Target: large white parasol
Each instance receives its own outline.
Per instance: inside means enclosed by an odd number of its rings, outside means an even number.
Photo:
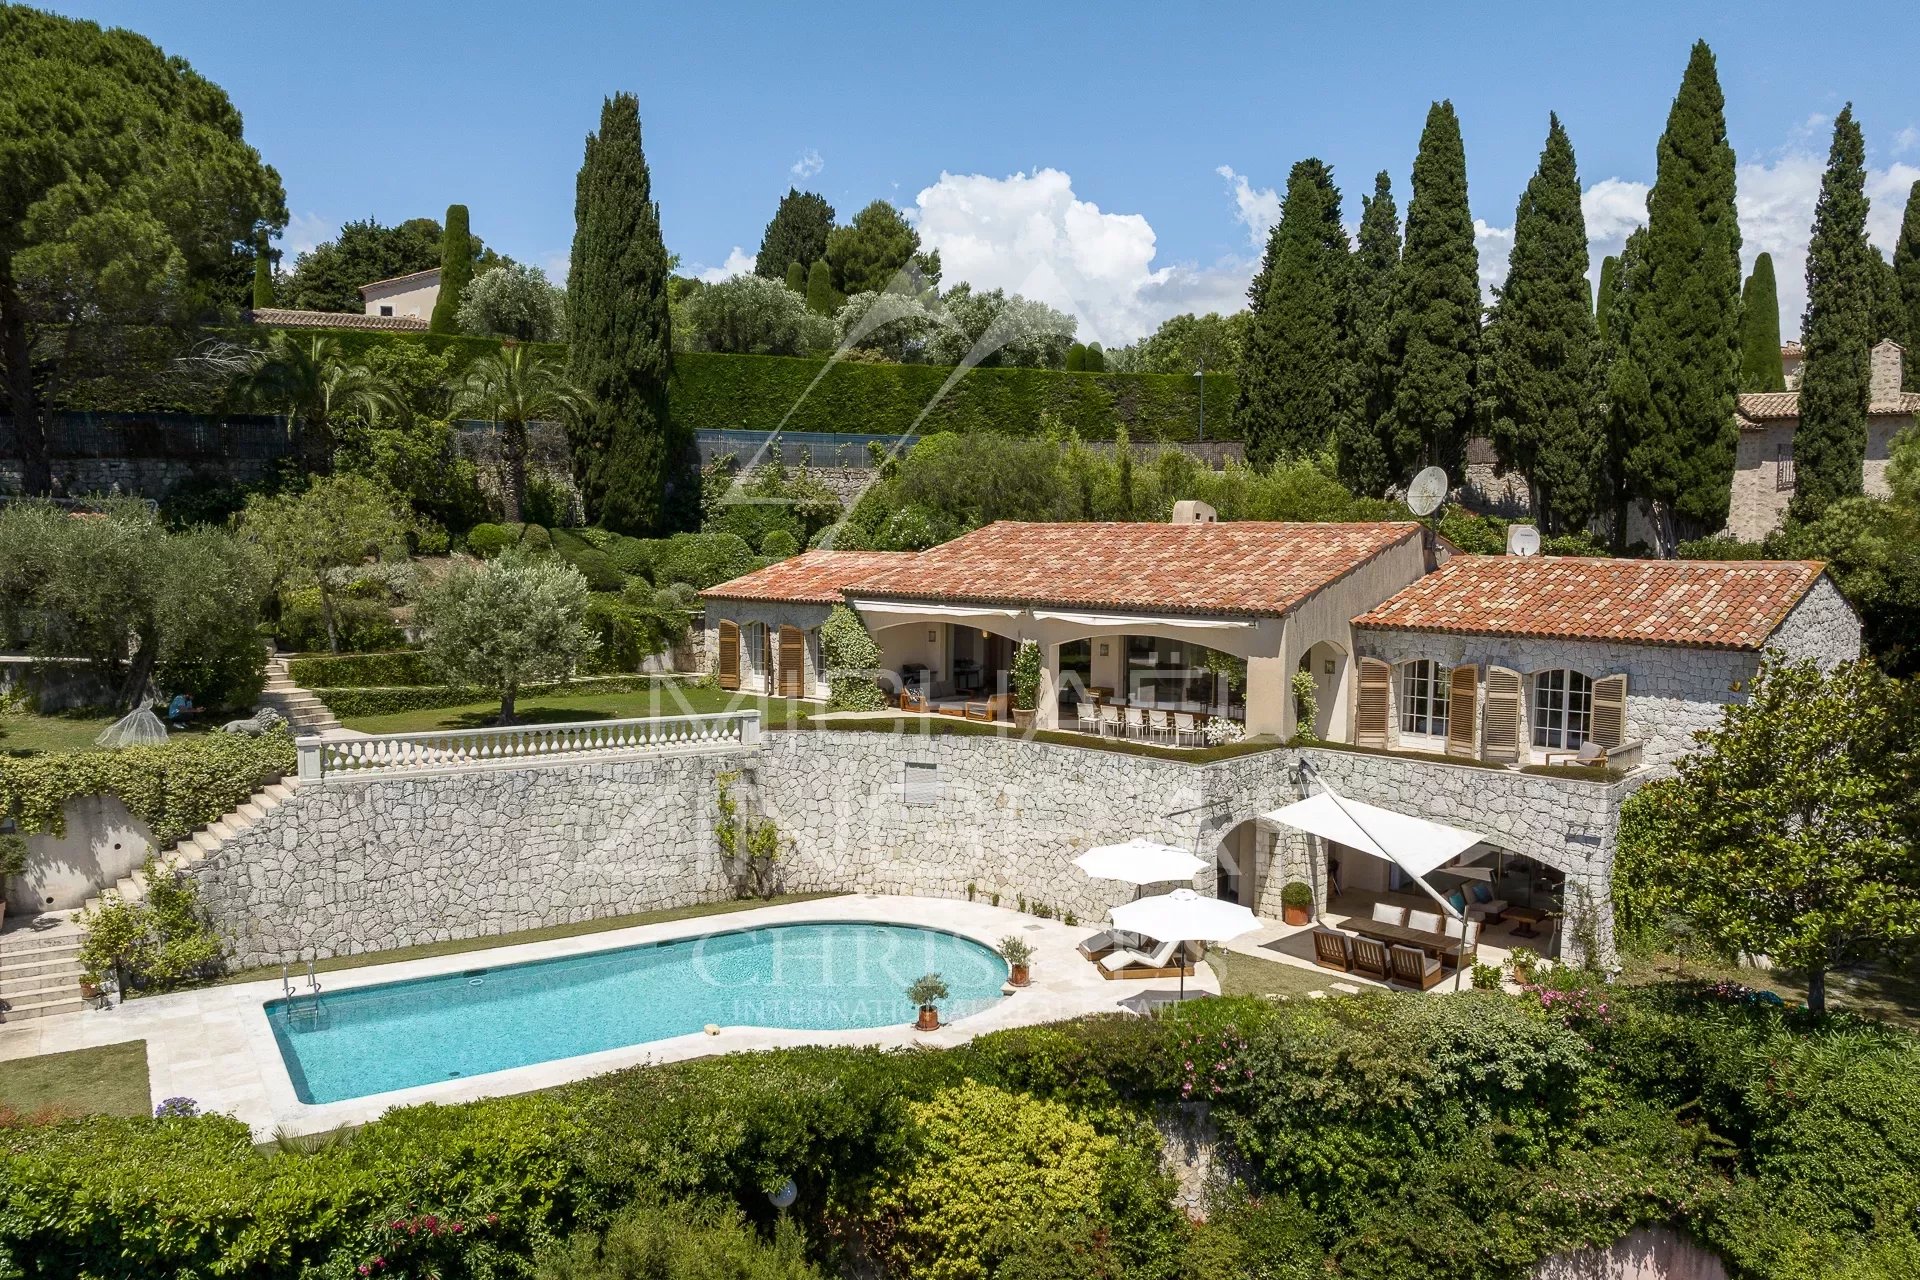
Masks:
[[[1075,859],[1075,865],[1092,878],[1125,882],[1136,886],[1178,880],[1189,880],[1206,865],[1188,850],[1139,837],[1121,844],[1101,846],[1089,850]]]
[[[1201,895],[1188,887],[1170,893],[1141,899],[1112,908],[1109,915],[1116,927],[1151,937],[1163,943],[1175,941],[1225,941],[1257,929],[1260,923],[1252,911],[1244,906]],[[1184,996],[1184,966],[1181,981],[1181,995]]]

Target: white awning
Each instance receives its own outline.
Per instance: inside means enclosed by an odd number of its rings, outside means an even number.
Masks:
[[[1010,607],[1006,608],[968,605],[948,605],[902,601],[888,602],[856,600],[854,604],[858,612],[873,623],[876,629],[899,624],[935,619],[946,621],[1004,621],[1020,617],[1024,610]]]
[[[1257,625],[1253,620],[1188,617],[1183,615],[1133,615],[1095,614],[1035,609],[1032,616],[1039,621],[1065,622],[1072,625],[1094,627],[1111,627],[1117,629],[1160,627],[1213,630],[1218,629],[1245,629]]]
[[[1409,873],[1422,878],[1482,841],[1481,834],[1410,816],[1324,792],[1260,816],[1267,821],[1304,831],[1396,863]]]

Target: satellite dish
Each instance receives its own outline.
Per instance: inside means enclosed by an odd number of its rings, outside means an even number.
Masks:
[[[1535,556],[1541,553],[1541,537],[1535,525],[1517,524],[1507,527],[1507,554],[1515,556]]]
[[[1424,517],[1433,513],[1445,499],[1450,487],[1446,471],[1438,466],[1429,466],[1415,476],[1408,489],[1406,497],[1407,505],[1415,515]]]

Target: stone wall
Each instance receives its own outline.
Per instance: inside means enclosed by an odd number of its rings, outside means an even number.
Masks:
[[[1145,835],[1195,850],[1210,864],[1197,883],[1211,892],[1219,848],[1242,849],[1256,816],[1306,795],[1301,755],[1346,796],[1486,832],[1491,841],[1559,868],[1590,893],[1605,951],[1614,819],[1633,782],[1606,785],[1328,750],[1273,750],[1204,765],[1008,738],[821,730],[773,732],[749,755],[656,756],[311,782],[196,869],[206,904],[241,965],[270,964],[517,930],[726,898],[735,886],[712,837],[719,773],[741,769],[738,793],[746,810],[775,819],[788,843],[779,870],[783,890],[900,893],[1021,899],[1096,922],[1133,890],[1087,879],[1071,863],[1086,848]],[[1297,834],[1261,829],[1256,912],[1277,918],[1281,888],[1289,877],[1319,883],[1320,852]]]

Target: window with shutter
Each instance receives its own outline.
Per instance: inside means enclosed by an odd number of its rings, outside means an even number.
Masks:
[[[1591,739],[1601,747],[1610,748],[1621,746],[1626,740],[1626,705],[1628,678],[1624,673],[1593,680],[1591,687]]]
[[[1523,749],[1525,726],[1523,684],[1519,674],[1509,669],[1490,666],[1486,672],[1482,755],[1486,760],[1510,763],[1517,762]]]
[[[1469,757],[1476,756],[1478,747],[1477,724],[1478,667],[1470,664],[1453,667],[1449,676],[1449,713],[1446,750],[1448,754]]]
[[[797,698],[806,697],[806,667],[804,634],[799,628],[784,624],[779,630],[778,667],[778,693],[780,697]]]
[[[903,804],[910,806],[929,806],[937,803],[941,794],[941,787],[937,764],[906,762],[904,766],[902,796]]]
[[[741,650],[739,627],[733,622],[724,620],[719,623],[718,634],[717,676],[720,687],[725,690],[738,690],[740,686],[740,664]]]
[[[1354,741],[1356,745],[1384,748],[1388,740],[1391,667],[1377,659],[1363,658],[1358,667],[1358,694],[1355,705],[1354,722]]]

